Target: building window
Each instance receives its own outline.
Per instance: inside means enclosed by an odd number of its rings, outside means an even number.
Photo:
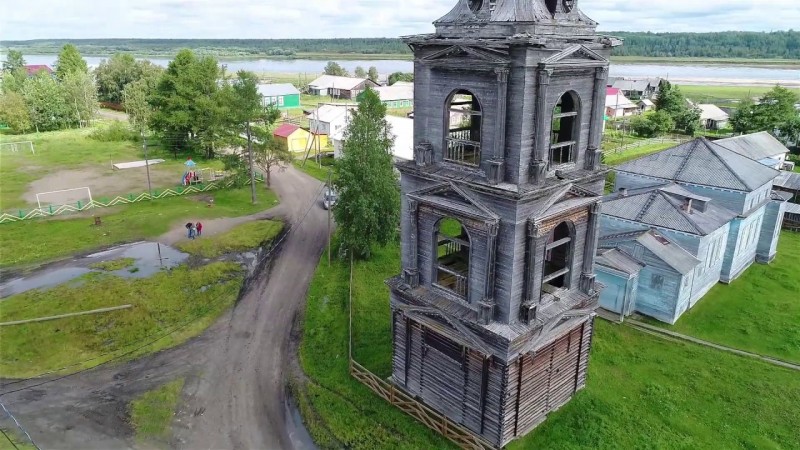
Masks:
[[[571,267],[570,263],[573,245],[573,238],[570,225],[566,222],[563,222],[554,229],[549,238],[545,250],[545,256],[543,278],[543,286],[549,286],[555,288],[569,288],[570,281]]]
[[[436,234],[437,263],[436,270],[436,284],[440,287],[449,291],[464,299],[468,299],[468,283],[470,256],[470,240],[465,228],[457,219],[445,218],[440,221],[437,227]]]
[[[281,96],[279,97],[278,98],[278,105],[280,106],[284,106],[284,98],[285,97]]]
[[[481,136],[482,114],[480,103],[473,94],[465,90],[458,90],[451,96],[447,106],[448,130],[443,160],[469,166],[480,167],[481,159]]]
[[[659,290],[663,289],[664,282],[664,278],[662,275],[654,274],[653,274],[650,281],[650,288],[652,289]]]
[[[574,93],[568,92],[562,96],[554,109],[551,133],[550,158],[550,166],[556,166],[571,163],[575,161],[577,149],[578,121],[579,101],[577,97]]]

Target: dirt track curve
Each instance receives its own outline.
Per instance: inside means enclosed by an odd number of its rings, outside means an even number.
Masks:
[[[327,214],[318,204],[321,183],[292,168],[273,176],[273,188],[282,201],[276,208],[250,218],[282,217],[293,225],[273,263],[272,270],[257,280],[234,308],[223,316],[202,335],[178,347],[125,364],[103,367],[39,386],[3,395],[0,399],[20,421],[42,449],[121,449],[138,448],[133,439],[133,432],[126,420],[126,404],[136,396],[176,377],[186,377],[182,403],[174,422],[172,447],[179,449],[293,449],[285,422],[285,372],[289,359],[289,338],[294,317],[304,303],[307,289],[326,241]],[[28,382],[1,386],[0,394],[37,384],[43,380],[32,380]],[[222,229],[242,219],[205,224],[206,229]],[[161,238],[171,242],[171,233]]]

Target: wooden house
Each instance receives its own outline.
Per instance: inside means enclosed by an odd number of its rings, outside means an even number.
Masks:
[[[571,3],[540,0],[461,1],[435,24],[435,34],[405,37],[415,56],[413,160],[396,164],[401,174],[401,274],[387,281],[390,288],[393,338],[393,383],[440,413],[499,447],[532,430],[585,386],[598,296],[593,270],[597,243],[601,200],[607,171],[601,164],[600,144],[610,53],[621,41],[596,34],[596,24]]]
[[[301,106],[300,99],[300,92],[293,84],[258,84],[258,91],[262,96],[264,106],[272,105],[282,109],[287,109],[298,108]]]
[[[47,73],[49,75],[54,76],[54,71],[47,65],[25,65],[23,67],[28,77],[33,77],[37,75],[41,72]]]
[[[715,141],[715,143],[737,153],[762,163],[777,170],[785,170],[785,165],[788,161],[789,149],[769,132],[760,132],[758,133],[748,134]]]
[[[606,88],[605,107],[605,113],[607,117],[614,118],[619,118],[631,116],[639,113],[640,109],[638,105],[627,98],[620,90],[613,88]]]
[[[413,107],[414,101],[414,89],[413,84],[408,85],[406,84],[398,85],[397,84],[390,86],[384,86],[373,89],[386,107],[392,109],[405,108],[409,108]],[[364,93],[360,93],[358,99],[360,101]]]
[[[291,123],[285,123],[280,125],[273,131],[273,135],[276,140],[282,144],[285,148],[291,152],[306,152],[312,144],[320,148],[324,148],[328,146],[328,137],[325,135],[319,135],[315,137],[309,131]]]
[[[311,82],[308,86],[308,90],[309,94],[317,96],[329,96],[333,98],[342,99],[354,100],[368,87],[376,88],[378,84],[368,79],[345,77],[328,75],[324,75]]]
[[[728,125],[730,119],[730,115],[715,105],[711,104],[697,104],[696,106],[700,111],[700,120],[703,127],[709,130],[720,130],[726,128]]]

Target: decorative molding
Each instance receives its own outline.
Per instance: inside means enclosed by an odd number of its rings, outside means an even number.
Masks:
[[[432,164],[433,146],[430,142],[425,141],[421,141],[415,146],[414,151],[414,160],[417,166],[422,167]]]

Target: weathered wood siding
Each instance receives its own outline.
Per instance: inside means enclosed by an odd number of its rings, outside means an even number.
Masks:
[[[715,285],[719,282],[723,265],[723,258],[726,252],[730,225],[727,224],[718,230],[706,236],[697,238],[698,248],[696,252],[690,252],[702,262],[695,270],[694,278],[692,284],[689,304],[687,309],[692,307]]]
[[[725,283],[729,283],[737,278],[755,261],[758,242],[766,211],[766,204],[759,210],[745,218],[736,218],[731,223],[731,230],[729,235],[727,249],[724,260],[720,280]]]
[[[761,231],[759,237],[756,256],[759,263],[768,263],[774,260],[777,253],[777,249],[786,208],[786,203],[782,201],[771,201],[767,206]]]
[[[601,307],[609,311],[617,313],[624,316],[629,314],[628,305],[633,305],[635,300],[632,296],[634,288],[638,282],[638,276],[630,277],[626,274],[598,265],[596,267],[597,281],[605,286],[600,295],[599,303]]]

